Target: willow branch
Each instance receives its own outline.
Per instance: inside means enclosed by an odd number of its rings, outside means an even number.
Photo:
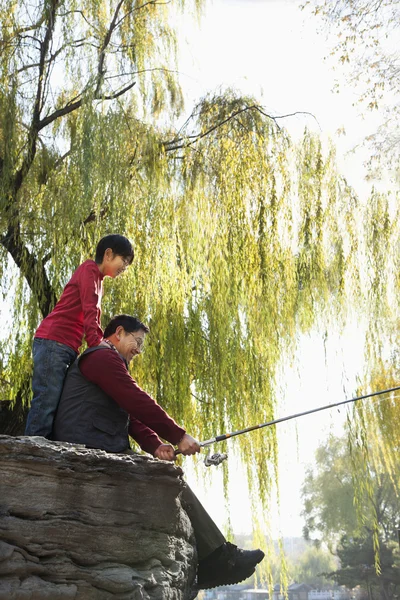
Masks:
[[[98,100],[112,100],[117,98],[124,94],[136,85],[136,82],[132,82],[126,86],[119,91],[118,92],[114,92],[112,95],[99,97]]]
[[[82,46],[86,38],[79,38],[81,39],[73,40],[71,43],[65,44],[58,49],[45,61],[45,64],[48,65],[52,63],[56,58],[65,48],[70,47],[77,48]],[[30,63],[32,64],[25,65],[17,70],[15,73],[18,74],[22,72],[26,71],[32,68],[40,67],[40,63]]]
[[[11,40],[14,38],[18,37],[23,33],[37,29],[44,23],[46,16],[44,12],[42,16],[36,23],[24,27],[18,28],[20,29],[15,30],[14,35],[9,39]]]
[[[98,66],[97,84],[95,94],[95,96],[99,94],[101,86],[105,72],[104,64],[105,60],[105,53],[108,46],[110,42],[112,34],[116,26],[118,15],[124,0],[120,0],[115,10],[114,14],[100,50]]]
[[[195,398],[198,402],[205,404],[211,404],[210,402],[203,400],[196,395],[192,392],[190,392],[191,396]]]
[[[315,120],[315,116],[308,112],[304,111],[299,111],[285,115],[273,116],[267,113],[258,105],[251,105],[236,111],[228,117],[217,123],[201,134],[195,134],[174,139],[169,142],[164,142],[163,145],[166,151],[171,151],[184,148],[188,148],[224,125],[237,117],[244,112],[254,110],[271,120],[274,121],[278,128],[280,128],[276,121],[282,119],[302,114],[312,116]]]
[[[254,106],[250,106],[241,109],[233,113],[228,117],[217,123],[211,127],[206,131],[200,134],[196,134],[181,138],[172,140],[171,142],[166,142],[163,144],[166,150],[170,151],[183,148],[185,147],[189,147],[230,121],[232,120],[242,113],[252,109],[257,108]],[[179,143],[186,139],[189,140],[192,140],[188,142],[184,143]],[[168,147],[172,144],[179,144],[174,146]]]
[[[145,3],[140,6],[136,6],[126,13],[125,14],[116,24],[116,28],[129,16],[135,12],[140,10],[148,6],[149,5],[167,5],[171,3],[171,0],[169,0],[165,2],[159,2],[155,0],[149,0],[149,1]]]
[[[69,103],[62,108],[55,111],[46,117],[41,120],[38,126],[38,130],[42,129],[57,119],[70,113],[76,110],[81,107],[83,102],[83,97],[77,101]],[[136,85],[136,82],[132,82],[120,90],[112,94],[104,96],[95,96],[94,100],[113,100],[119,97],[124,94]]]
[[[104,78],[107,80],[124,77],[135,75],[137,75],[145,73],[159,71],[169,73],[173,73],[179,75],[181,74],[178,70],[165,68],[163,67],[155,67],[151,68],[132,71],[119,73],[115,75],[110,75]]]
[[[55,15],[57,4],[59,0],[53,0],[51,7],[48,13],[48,18],[46,32],[43,40],[41,44],[38,82],[31,123],[28,135],[27,146],[25,157],[19,170],[16,174],[13,187],[13,195],[15,196],[21,186],[24,179],[30,168],[35,157],[39,130],[40,117],[40,113],[42,101],[43,87],[45,77],[46,59],[53,33],[55,24]]]
[[[84,10],[80,10],[75,10],[67,11],[64,13],[59,13],[59,17],[64,17],[70,14],[72,14],[76,13],[80,14],[89,27],[91,28],[98,33],[99,33],[99,29],[92,23],[87,19],[83,11]]]
[[[38,125],[38,130],[42,129],[60,117],[64,116],[78,109],[84,103],[82,98],[75,102],[69,103],[62,108],[55,111],[46,117],[42,119]]]

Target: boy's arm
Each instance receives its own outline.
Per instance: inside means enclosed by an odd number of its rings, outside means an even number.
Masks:
[[[78,283],[79,287],[83,317],[83,325],[86,341],[89,347],[97,346],[103,338],[103,332],[100,325],[102,290],[102,276],[96,264],[92,261],[83,266],[80,278]]]

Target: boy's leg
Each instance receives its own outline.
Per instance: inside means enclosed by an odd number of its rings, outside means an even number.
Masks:
[[[77,356],[76,352],[64,344],[50,340],[35,337],[33,344],[33,360],[34,364],[32,382],[33,398],[27,420],[25,435],[50,437],[51,435],[54,417],[60,398],[67,369]]]
[[[209,555],[218,548],[222,546],[226,541],[224,536],[191,489],[186,483],[182,493],[182,504],[190,519],[194,531],[196,542],[198,557],[199,561]]]

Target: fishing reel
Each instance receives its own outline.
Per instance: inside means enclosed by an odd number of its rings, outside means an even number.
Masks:
[[[220,464],[225,460],[227,460],[228,456],[226,453],[215,453],[211,455],[211,451],[209,450],[204,460],[204,463],[206,467],[215,466],[213,465],[217,466]]]

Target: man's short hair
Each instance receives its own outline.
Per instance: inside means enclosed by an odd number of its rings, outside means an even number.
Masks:
[[[104,338],[106,338],[113,334],[120,325],[127,332],[133,332],[137,331],[142,330],[146,333],[149,333],[149,327],[147,326],[135,317],[125,314],[121,314],[113,317],[108,324],[104,331]]]
[[[96,263],[101,264],[103,260],[105,251],[109,248],[113,251],[114,254],[121,256],[125,259],[129,261],[129,264],[131,264],[133,260],[134,256],[134,251],[131,243],[126,237],[119,234],[110,234],[100,239],[96,247],[95,260]]]

